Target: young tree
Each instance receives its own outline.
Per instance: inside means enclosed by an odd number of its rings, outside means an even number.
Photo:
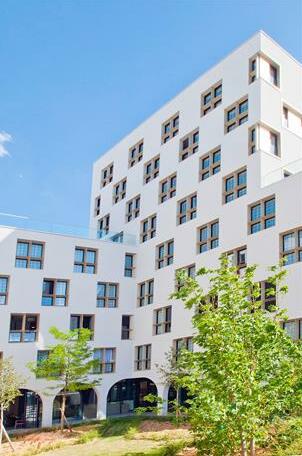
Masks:
[[[16,398],[21,395],[20,389],[24,381],[24,379],[20,376],[17,373],[10,358],[0,359],[0,447],[3,439],[3,433],[4,433],[12,449],[13,447],[4,426],[4,411],[8,409],[11,403],[13,403]]]
[[[91,331],[88,329],[71,330],[65,333],[59,330],[55,327],[51,327],[49,331],[57,341],[57,343],[48,347],[49,352],[47,357],[36,364],[30,364],[29,368],[39,377],[56,383],[51,388],[60,388],[61,393],[60,422],[61,431],[64,429],[64,424],[67,420],[65,414],[67,396],[73,392],[90,389],[100,383],[99,379],[91,379],[90,374],[92,374],[97,364],[97,360],[93,360],[93,350],[90,345]]]
[[[236,267],[230,267],[226,257],[222,257],[219,269],[210,270],[202,268],[198,271],[197,276],[207,276],[210,284],[209,291],[205,292],[194,279],[187,279],[185,285],[171,296],[182,300],[188,308],[196,308],[193,323],[195,331],[194,343],[199,350],[185,355],[189,374],[181,381],[194,399],[190,400],[189,417],[200,454],[207,455],[224,456],[233,454],[241,447],[241,456],[254,456],[256,442],[275,418],[289,413],[302,403],[302,345],[296,343],[285,333],[279,322],[287,317],[277,304],[268,311],[263,308],[259,284],[254,280],[255,266],[247,267],[243,274],[239,274]],[[283,284],[285,273],[281,266],[271,268],[268,295],[277,297],[277,303],[287,289]]]

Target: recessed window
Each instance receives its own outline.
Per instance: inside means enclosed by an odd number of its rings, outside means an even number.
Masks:
[[[141,161],[143,157],[144,141],[143,139],[141,140],[129,149],[128,158],[128,167],[130,168],[134,166],[137,163]]]
[[[6,305],[8,301],[8,293],[9,277],[7,276],[0,276],[0,305]]]
[[[142,243],[145,242],[150,239],[154,238],[156,234],[156,214],[152,214],[154,215],[148,217],[142,221],[141,222],[140,242]]]
[[[44,243],[33,241],[22,240],[18,240],[17,242],[16,255],[15,266],[19,268],[42,269],[43,267],[43,259]]]
[[[94,323],[94,315],[78,314],[72,314],[70,317],[70,330],[89,329],[91,332],[91,340],[93,339]]]
[[[151,367],[151,344],[147,344],[147,345],[136,346],[135,349],[135,370],[141,371],[142,370],[149,370]]]
[[[101,238],[105,236],[109,232],[110,218],[110,214],[108,214],[99,219],[98,224],[98,237]]]
[[[249,128],[249,155],[254,154],[256,151],[261,150],[268,153],[272,154],[276,156],[281,156],[280,149],[280,134],[276,131],[271,129],[263,124],[256,124]]]
[[[154,295],[154,279],[150,279],[150,280],[145,281],[138,284],[138,297],[137,299],[138,303],[138,307],[142,307],[153,303]]]
[[[97,287],[97,307],[106,308],[116,308],[118,305],[118,290],[119,288],[118,283],[100,282],[98,282]]]
[[[201,181],[205,180],[211,176],[220,172],[221,166],[221,151],[220,146],[219,146],[205,154],[200,157],[199,162],[199,181]]]
[[[262,281],[260,282],[259,283],[259,290],[260,294],[256,301],[262,301],[262,308],[270,312],[273,311],[276,305],[276,288],[274,285],[267,281]],[[273,289],[273,294],[272,292]]]
[[[246,194],[247,190],[247,173],[246,166],[234,172],[223,178],[223,203],[228,203]]]
[[[124,275],[126,277],[133,277],[135,269],[134,260],[135,255],[134,254],[126,253],[125,256]]]
[[[111,373],[115,372],[116,362],[116,348],[97,348],[95,349],[94,350],[94,360],[98,360],[98,364],[94,369],[94,373],[103,373],[101,374]]]
[[[162,203],[175,196],[176,194],[176,186],[177,180],[176,173],[173,173],[173,174],[166,178],[162,180],[159,184],[159,203]]]
[[[174,239],[167,241],[157,246],[156,247],[156,269],[160,269],[166,266],[173,264],[174,258]]]
[[[276,197],[272,196],[258,201],[250,205],[248,210],[249,212],[248,233],[253,234],[262,230],[267,229],[275,225],[275,198]]]
[[[163,144],[167,142],[178,134],[179,130],[179,112],[177,112],[163,123],[162,125],[161,132],[161,143]]]
[[[93,249],[78,247],[75,248],[74,265],[74,272],[79,273],[83,273],[94,274],[96,273],[97,265],[97,251]]]
[[[110,164],[101,171],[101,188],[105,187],[108,184],[112,182],[113,176],[113,163]]]
[[[130,222],[130,221],[135,219],[136,218],[140,215],[140,195],[137,195],[137,196],[133,198],[126,203],[126,214],[125,219],[126,217],[126,222]]]
[[[232,105],[225,109],[225,117],[224,128],[225,134],[229,132],[234,129],[248,120],[248,97],[247,95],[242,98],[234,103]]]
[[[180,139],[179,152],[179,161],[183,161],[184,160],[190,156],[198,152],[199,144],[199,129],[197,128]]]
[[[98,216],[100,215],[101,205],[101,197],[99,196],[98,195],[95,199],[94,212],[94,216]]]
[[[69,283],[67,280],[55,279],[44,279],[43,281],[42,304],[42,306],[55,306],[62,307],[68,305],[68,293]]]
[[[38,328],[39,315],[35,314],[11,314],[10,325],[9,338],[9,342],[17,343],[24,342],[34,342],[37,340]]]
[[[294,341],[301,340],[302,338],[302,319],[293,319],[295,320],[290,320],[283,322],[283,328],[289,337],[290,336]]]
[[[196,218],[197,212],[197,194],[196,192],[193,194],[188,196],[177,202],[177,224],[180,225],[190,220],[192,220]]]
[[[157,335],[171,332],[172,307],[168,306],[158,309],[157,308],[154,312],[154,335]]]
[[[219,246],[219,220],[217,219],[202,226],[197,229],[197,253],[202,253],[215,248]]]
[[[177,361],[179,357],[179,356],[183,350],[187,350],[188,351],[193,352],[193,338],[191,337],[184,337],[186,338],[182,338],[174,339],[173,343],[173,347],[174,357],[175,361]]]
[[[235,266],[239,270],[246,267],[247,265],[247,249],[246,245],[245,245],[227,252],[225,255],[226,255],[229,261],[230,266]]]
[[[125,178],[114,185],[113,190],[113,204],[115,204],[117,203],[126,197],[126,189],[127,179]]]
[[[184,271],[185,272],[187,277],[194,278],[195,278],[196,273],[196,269],[195,264],[193,264],[177,269],[175,272],[175,289],[178,291],[183,287],[184,283],[177,277],[179,272],[182,271]]]
[[[160,157],[158,154],[157,156],[148,161],[144,166],[144,184],[145,184],[156,178],[159,174],[160,161]]]
[[[121,334],[121,339],[123,340],[127,340],[131,339],[131,335],[132,329],[131,327],[132,317],[131,315],[122,315]]]
[[[222,103],[222,80],[220,80],[204,92],[201,95],[201,117],[203,117]]]
[[[302,261],[302,226],[294,229],[280,234],[280,256],[284,259],[285,265],[289,265],[298,262]]]
[[[256,54],[249,59],[249,84],[253,83],[256,79],[261,78],[273,85],[279,88],[280,84],[279,80],[280,78],[280,67],[267,56],[261,52]]]

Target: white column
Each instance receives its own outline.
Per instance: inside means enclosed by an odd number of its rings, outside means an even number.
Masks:
[[[51,427],[52,425],[53,402],[55,396],[52,396],[44,395],[40,394],[40,395],[42,402],[42,427]]]
[[[101,386],[94,387],[97,395],[97,419],[106,419],[107,401],[107,389]]]
[[[168,409],[168,391],[169,387],[165,384],[160,384],[160,383],[156,385],[157,387],[158,396],[162,399],[163,399],[163,403],[162,406],[160,406],[159,414],[163,416],[167,415]]]

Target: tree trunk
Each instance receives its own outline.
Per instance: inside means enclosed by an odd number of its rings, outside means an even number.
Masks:
[[[3,438],[3,425],[4,415],[3,406],[1,403],[0,410],[0,446],[1,446]]]
[[[176,391],[176,419],[178,419],[180,414],[179,411],[179,402],[180,390],[177,386]]]
[[[250,456],[256,456],[255,441],[253,437],[250,441]]]
[[[247,456],[247,454],[246,441],[242,439],[241,442],[241,456]]]
[[[65,417],[66,401],[66,397],[65,392],[62,393],[61,409],[61,413],[60,428],[62,432],[64,429]]]

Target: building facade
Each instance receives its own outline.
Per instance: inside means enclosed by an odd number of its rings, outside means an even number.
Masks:
[[[168,298],[176,288],[175,272],[185,267],[191,276],[201,266],[216,267],[221,253],[228,253],[235,265],[258,264],[257,279],[262,282],[264,294],[268,268],[284,256],[287,266],[289,291],[280,304],[288,310],[289,320],[283,325],[295,339],[302,338],[302,283],[300,279],[302,270],[302,66],[263,32],[259,32],[185,89],[100,158],[93,166],[90,226],[88,234],[65,235],[57,230],[39,230],[2,226],[0,230],[0,349],[4,357],[12,356],[19,371],[28,378],[22,398],[9,413],[9,426],[50,425],[58,418],[57,391],[51,396],[45,393],[46,383],[30,374],[27,367],[28,362],[44,358],[48,345],[53,341],[48,331],[53,324],[64,331],[70,328],[88,327],[93,330],[93,344],[96,358],[100,360],[101,385],[89,392],[70,396],[69,415],[76,419],[128,414],[137,406],[143,404],[143,397],[149,392],[156,392],[166,399],[170,388],[164,383],[157,366],[164,365],[168,349],[184,346],[192,350],[192,312],[184,308],[182,303]],[[200,280],[202,285],[207,288],[206,279]]]

